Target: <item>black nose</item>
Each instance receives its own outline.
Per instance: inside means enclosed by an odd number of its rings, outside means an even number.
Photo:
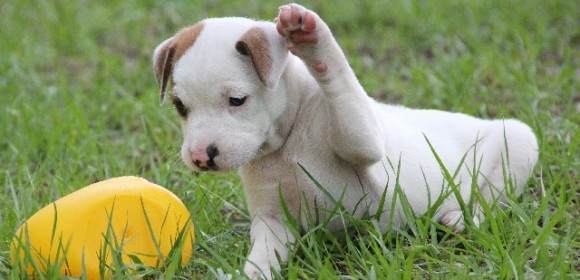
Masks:
[[[214,158],[219,155],[219,151],[217,147],[216,146],[212,144],[213,145],[210,145],[206,148],[206,152],[208,156],[210,161],[213,161]]]

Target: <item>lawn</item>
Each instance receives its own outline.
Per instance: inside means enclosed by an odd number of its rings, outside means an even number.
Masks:
[[[516,118],[530,125],[539,138],[540,160],[524,194],[479,228],[469,227],[461,236],[446,232],[421,217],[406,230],[381,235],[371,221],[362,222],[352,231],[365,233],[338,238],[323,229],[310,230],[299,240],[281,274],[283,279],[435,279],[439,278],[516,279],[568,279],[580,277],[580,132],[580,2],[573,0],[404,1],[329,1],[305,4],[320,14],[333,31],[368,94],[380,100],[412,107],[457,111],[485,118]],[[114,0],[110,1],[21,0],[0,2],[0,279],[22,279],[11,268],[8,251],[15,229],[36,211],[55,200],[91,183],[122,175],[138,175],[166,187],[182,199],[194,217],[196,230],[196,244],[193,260],[180,272],[183,279],[214,279],[241,268],[250,245],[248,235],[249,220],[242,185],[235,174],[192,174],[181,161],[178,154],[181,143],[180,121],[170,105],[161,108],[151,60],[153,48],[180,28],[207,17],[242,16],[272,20],[276,15],[280,1],[162,1]]]

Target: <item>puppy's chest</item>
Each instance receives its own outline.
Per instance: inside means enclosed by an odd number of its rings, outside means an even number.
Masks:
[[[255,195],[251,192],[260,192],[261,200],[279,201],[281,193],[287,206],[294,216],[299,217],[305,224],[304,216],[306,208],[311,213],[318,213],[323,216],[335,208],[336,202],[340,202],[344,208],[356,215],[362,214],[364,209],[360,206],[357,211],[357,205],[366,204],[361,200],[367,200],[371,203],[372,198],[381,196],[377,192],[379,184],[370,167],[357,168],[335,156],[327,145],[303,145],[290,150],[285,149],[263,160],[259,166],[255,166],[253,173],[258,173],[252,182],[245,182],[255,186],[248,186],[248,196]]]

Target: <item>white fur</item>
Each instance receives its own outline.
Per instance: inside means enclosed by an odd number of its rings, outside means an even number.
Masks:
[[[173,94],[181,99],[190,112],[183,124],[184,141],[181,152],[184,161],[196,170],[190,154],[215,143],[220,152],[215,161],[219,171],[238,169],[244,184],[250,213],[252,217],[251,238],[253,246],[244,270],[252,278],[271,277],[270,269],[280,270],[275,251],[284,262],[287,258],[287,245],[295,240],[287,228],[279,204],[280,190],[290,211],[305,227],[309,224],[306,213],[318,213],[322,221],[342,196],[342,206],[358,218],[377,211],[382,194],[386,191],[385,213],[379,217],[384,230],[404,224],[407,217],[401,212],[400,197],[394,198],[397,181],[416,215],[423,215],[441,195],[451,190],[429,145],[429,141],[447,169],[455,177],[462,199],[468,203],[471,199],[473,174],[482,194],[488,202],[504,198],[508,188],[505,183],[511,180],[516,194],[520,194],[537,160],[537,141],[529,127],[516,120],[482,120],[462,114],[431,110],[417,110],[377,103],[366,95],[327,26],[317,16],[318,44],[301,49],[300,57],[288,53],[287,46],[273,44],[274,67],[272,76],[273,86],[268,87],[260,82],[249,58],[237,52],[233,45],[250,28],[259,27],[275,42],[277,34],[275,24],[240,18],[208,19],[198,40],[175,65]],[[432,218],[460,231],[464,228],[463,219],[456,196],[452,194],[445,199]],[[241,107],[228,106],[229,97],[249,97]],[[345,227],[343,219],[331,219],[328,226],[332,231]],[[330,194],[330,198],[314,184],[300,166],[304,167]],[[327,63],[328,71],[319,74],[313,67],[319,60]],[[476,208],[475,223],[480,221],[480,211]],[[510,177],[504,179],[504,167]]]

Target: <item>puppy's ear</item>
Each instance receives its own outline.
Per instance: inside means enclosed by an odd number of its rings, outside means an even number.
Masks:
[[[254,27],[243,34],[235,46],[236,50],[241,54],[250,57],[256,72],[261,82],[267,87],[271,89],[275,88],[279,80],[284,68],[288,54],[288,51],[285,40],[277,34],[275,27],[268,26],[262,27]]]
[[[165,99],[165,94],[170,77],[173,71],[173,60],[175,52],[175,47],[173,43],[173,37],[168,39],[163,42],[154,50],[153,59],[155,75],[157,80],[160,87],[160,103],[163,104]]]
[[[175,36],[164,41],[154,50],[153,59],[155,74],[160,87],[160,99],[162,105],[165,98],[165,94],[172,81],[171,77],[172,77],[175,65],[188,49],[192,47],[203,30],[204,22],[202,21],[193,26],[187,27],[179,31]]]

